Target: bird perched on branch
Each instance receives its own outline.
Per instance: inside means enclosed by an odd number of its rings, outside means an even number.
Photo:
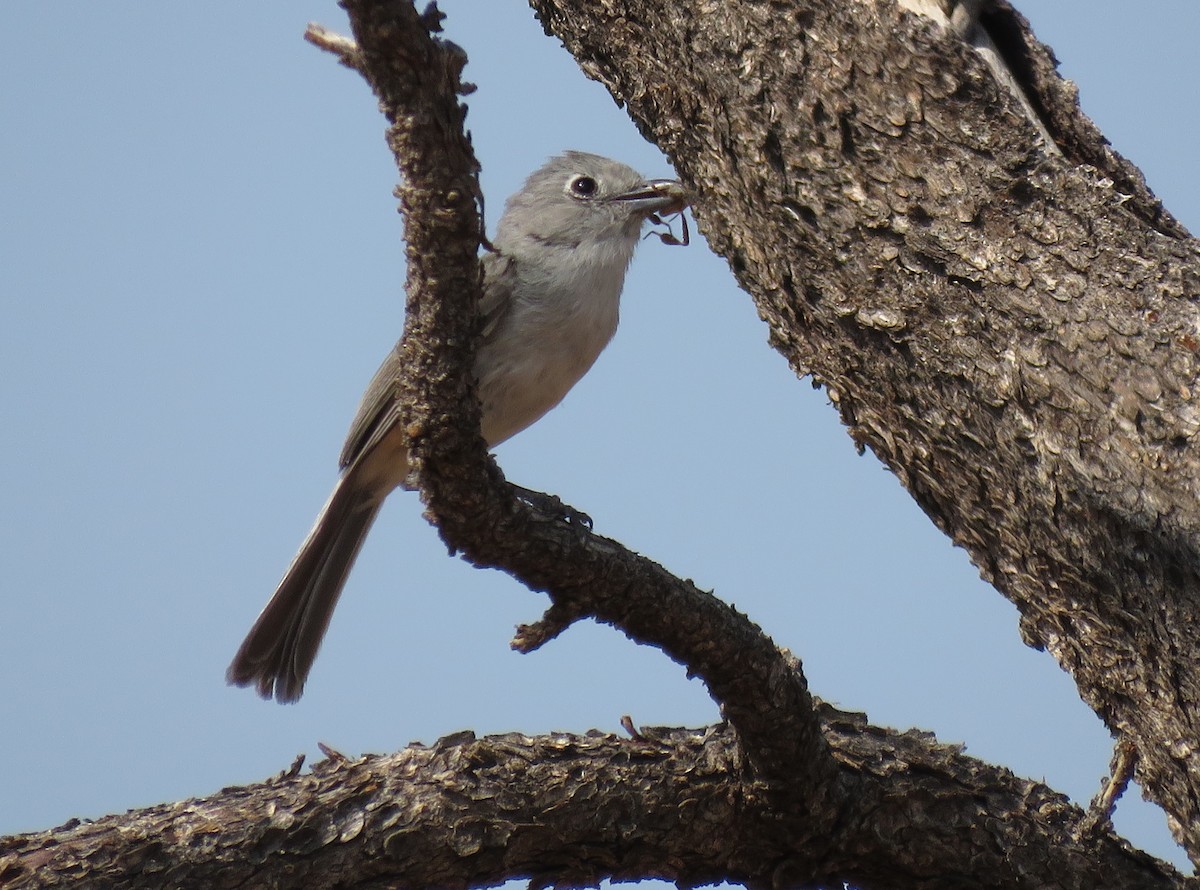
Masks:
[[[596,155],[571,151],[547,161],[508,201],[493,240],[494,250],[483,255],[484,281],[480,312],[484,327],[474,367],[482,409],[482,433],[489,446],[497,445],[537,421],[556,405],[589,369],[615,333],[625,275],[646,222],[685,208],[685,191],[675,179],[645,179],[628,166]],[[242,644],[227,671],[228,683],[255,687],[262,697],[288,702],[298,700],[352,565],[386,497],[404,482],[409,470],[407,433],[398,421],[394,382],[400,373],[399,353],[391,351],[366,390],[341,455],[342,474],[289,568]],[[663,234],[666,243],[680,243],[672,235]]]

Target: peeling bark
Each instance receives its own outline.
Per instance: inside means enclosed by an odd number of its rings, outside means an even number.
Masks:
[[[825,708],[823,726],[844,780],[860,789],[856,814],[829,832],[808,819],[780,812],[763,783],[741,781],[740,748],[732,731],[718,727],[700,731],[644,728],[635,741],[606,735],[497,736],[477,740],[468,733],[387,755],[348,760],[338,755],[317,763],[307,775],[294,770],[257,785],[5,840],[0,848],[0,884],[7,888],[201,888],[244,886],[287,888],[380,887],[408,888],[489,886],[508,879],[528,879],[532,886],[591,886],[603,879],[664,878],[685,887],[729,879],[755,889],[782,886],[886,886],[890,888],[1176,888],[1185,884],[1176,873],[1110,835],[1077,837],[1083,813],[1045,786],[977,761],[918,732],[898,733],[868,726],[861,716]]]

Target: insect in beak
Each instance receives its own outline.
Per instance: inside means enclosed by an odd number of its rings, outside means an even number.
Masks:
[[[665,245],[674,246],[687,246],[690,242],[690,235],[686,218],[681,207],[665,219],[656,214],[650,214],[647,218],[652,224],[666,226],[668,230],[664,232],[654,230],[648,231],[644,237],[657,236]],[[677,237],[672,230],[670,221],[678,217],[681,224],[682,238]]]

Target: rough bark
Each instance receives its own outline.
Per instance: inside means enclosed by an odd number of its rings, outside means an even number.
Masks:
[[[843,776],[860,791],[855,814],[830,831],[808,819],[778,811],[771,788],[739,778],[741,751],[734,734],[719,727],[701,731],[644,729],[637,739],[559,734],[533,738],[514,734],[477,740],[468,733],[390,755],[348,760],[335,754],[301,775],[298,767],[261,784],[6,840],[0,850],[0,886],[13,887],[159,888],[265,887],[318,889],[332,887],[459,888],[524,877],[533,886],[593,886],[601,879],[665,878],[684,887],[730,879],[756,889],[783,886],[885,886],[891,888],[1176,888],[1185,884],[1175,872],[1111,837],[1076,836],[1083,814],[1050,789],[977,761],[918,732],[897,733],[868,727],[862,717],[825,708],[823,726]]]
[[[1064,156],[1042,154],[1031,125],[965,46],[889,3],[626,0],[620,4],[535,1],[540,16],[669,153],[695,194],[698,220],[772,325],[773,341],[798,370],[826,382],[857,442],[875,449],[934,518],[1021,609],[1026,638],[1055,652],[1089,701],[1138,753],[1138,777],[1176,819],[1177,835],[1196,852],[1195,652],[1191,584],[1196,572],[1192,384],[1196,361],[1196,246],[1082,116],[1023,22],[1003,5],[990,15]],[[581,617],[594,617],[664,651],[706,682],[729,727],[614,737],[463,738],[352,763],[337,757],[262,785],[2,842],[0,884],[15,886],[480,886],[523,875],[539,885],[590,883],[604,877],[667,877],[685,886],[727,878],[754,887],[855,883],[863,887],[1159,887],[1185,884],[1174,872],[1111,837],[1101,813],[1087,819],[1057,794],[914,733],[893,733],[816,703],[797,662],[736,611],[642,557],[515,496],[483,449],[469,368],[479,280],[476,164],[462,126],[462,51],[430,37],[438,16],[418,14],[407,0],[346,0],[358,43],[324,42],[369,79],[392,126],[388,138],[402,173],[408,263],[404,411],[423,500],[447,542],[477,564],[500,566],[552,599],[546,616],[517,637],[529,650]]]
[[[1026,642],[1047,649],[1072,673],[1083,697],[1138,756],[1137,779],[1167,811],[1176,836],[1195,858],[1200,854],[1200,639],[1197,603],[1200,455],[1196,447],[1200,256],[1197,245],[1151,195],[1138,171],[1111,151],[1054,71],[1053,58],[1011,8],[999,3],[985,20],[1011,54],[1065,157],[1040,152],[1033,129],[975,56],[951,34],[882,0],[849,4],[834,0],[592,3],[581,0],[533,0],[542,21],[630,112],[645,134],[665,150],[696,195],[696,217],[711,246],[726,259],[772,329],[772,341],[797,371],[825,384],[857,443],[870,448],[892,469],[932,519],[969,553],[983,575],[1019,607]]]

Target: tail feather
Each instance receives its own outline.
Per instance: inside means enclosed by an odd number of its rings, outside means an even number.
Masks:
[[[275,592],[252,627],[227,670],[226,680],[236,686],[254,685],[261,696],[291,703],[299,698],[344,585],[367,534],[382,505],[382,498],[355,485],[349,472],[338,483]]]

